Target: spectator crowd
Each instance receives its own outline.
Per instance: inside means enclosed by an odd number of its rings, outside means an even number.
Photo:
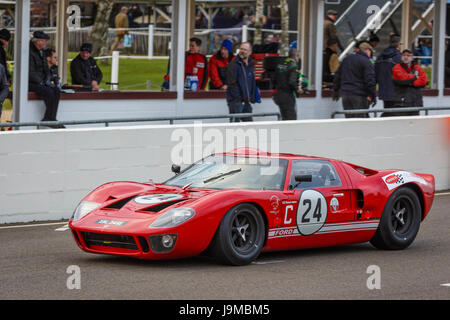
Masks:
[[[380,39],[373,33],[369,38],[356,42],[353,52],[340,61],[338,52],[344,49],[339,39],[335,24],[338,14],[335,10],[328,10],[324,22],[323,39],[324,43],[322,76],[324,89],[331,89],[334,102],[341,100],[344,111],[368,109],[377,103],[377,99],[383,100],[384,108],[423,107],[422,89],[428,84],[427,75],[414,58],[418,51],[406,49],[401,51],[402,44],[399,35],[392,34],[386,48],[375,57],[375,48],[380,45]],[[266,52],[275,53],[263,63],[270,70],[266,70],[273,90],[273,101],[278,105],[283,120],[297,120],[297,99],[305,90],[300,72],[301,64],[295,43],[292,43],[287,57],[278,56],[278,44],[272,34],[267,34],[263,42],[254,46],[251,42],[233,43],[232,38],[223,40],[219,49],[208,59],[206,55],[201,53],[202,41],[196,37],[189,38],[189,49],[185,54],[185,89],[194,91],[201,90],[220,90],[225,92],[229,113],[253,113],[252,104],[262,102],[255,71],[255,53]],[[58,63],[55,50],[46,46],[50,37],[44,31],[35,31],[30,42],[29,91],[34,92],[43,100],[46,108],[42,121],[56,121],[62,84],[58,75]],[[92,55],[92,43],[83,43],[79,49],[79,53],[70,64],[70,70],[72,81],[70,88],[77,90],[98,91],[103,75]],[[2,103],[8,95],[11,76],[7,68],[5,50],[11,35],[6,28],[0,31],[0,116]],[[127,34],[123,29],[129,28],[128,8],[124,6],[114,19],[117,28],[111,50],[115,50]],[[407,115],[414,115],[420,112],[389,112],[382,116]],[[368,113],[348,113],[345,117],[368,117]],[[169,89],[169,69],[161,89]],[[231,121],[251,121],[251,118],[236,118]],[[54,128],[64,128],[60,125],[48,125]]]

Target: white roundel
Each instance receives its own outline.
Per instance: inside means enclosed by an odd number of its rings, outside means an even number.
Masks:
[[[328,211],[328,207],[326,199],[323,194],[315,190],[306,190],[301,193],[297,213],[297,225],[298,229],[301,234],[306,236],[311,235],[321,229],[324,224],[326,220]]]
[[[185,196],[178,194],[152,194],[150,195],[140,196],[135,198],[134,201],[139,204],[149,205],[154,204],[176,200],[183,198]]]

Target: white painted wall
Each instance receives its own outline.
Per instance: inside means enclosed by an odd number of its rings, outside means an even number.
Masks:
[[[216,134],[238,129],[266,131],[270,137],[271,130],[279,130],[279,151],[283,152],[332,157],[376,169],[396,169],[435,174],[437,190],[450,189],[450,153],[449,116],[431,116],[426,117],[402,117],[386,119],[324,120],[312,120],[281,122],[256,122],[248,124],[205,124],[201,127],[192,125],[163,125],[55,130],[26,130],[0,133],[0,223],[23,222],[69,218],[79,201],[92,189],[106,182],[118,180],[145,181],[151,178],[156,182],[161,182],[170,176],[171,154],[180,141],[172,139],[173,132],[190,132],[192,143],[183,141],[188,148],[199,147],[208,133]],[[270,151],[275,146],[269,144],[264,150]]]

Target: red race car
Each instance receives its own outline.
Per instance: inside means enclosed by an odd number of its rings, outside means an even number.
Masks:
[[[193,164],[181,172],[179,166],[172,166],[175,176],[160,184],[150,184],[131,182],[115,182],[104,184],[93,191],[80,202],[69,222],[76,243],[83,250],[89,252],[128,256],[147,259],[170,259],[193,256],[208,252],[222,262],[233,265],[245,265],[255,260],[262,251],[288,250],[365,242],[370,241],[376,248],[393,250],[404,249],[412,243],[433,202],[435,189],[433,175],[395,170],[377,171],[333,159],[287,154],[272,154],[245,148],[226,153],[212,155]]]

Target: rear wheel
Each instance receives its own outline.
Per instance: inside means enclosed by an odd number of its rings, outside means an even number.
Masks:
[[[382,214],[379,226],[374,236],[371,240],[371,244],[380,249],[395,250],[399,250],[407,248],[414,240],[419,230],[421,219],[421,205],[417,194],[411,189],[406,186],[395,191],[388,200]]]
[[[213,241],[212,248],[215,257],[220,261],[227,264],[236,265],[245,265],[250,263],[257,258],[263,248],[265,237],[265,224],[260,212],[252,204],[239,204],[228,211],[222,220],[216,233]]]

